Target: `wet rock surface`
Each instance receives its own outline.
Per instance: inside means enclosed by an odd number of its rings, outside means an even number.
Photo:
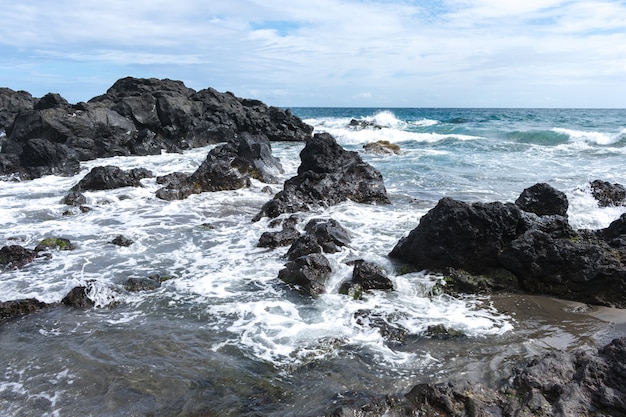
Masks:
[[[480,282],[476,288],[521,291],[553,295],[572,300],[619,307],[626,307],[626,268],[623,262],[626,254],[624,219],[618,219],[605,229],[594,231],[572,229],[563,213],[567,211],[567,201],[561,193],[543,183],[524,191],[516,203],[467,203],[447,198],[440,200],[436,207],[423,216],[419,224],[408,236],[401,239],[390,253],[391,257],[398,258],[418,268],[438,271],[463,270],[468,273],[454,272],[445,277],[453,282],[452,287],[469,289],[468,282]]]
[[[145,178],[149,178],[153,176],[151,172],[143,168],[139,168],[125,171],[115,166],[102,166],[95,167],[70,190],[74,192],[90,191],[115,189],[125,187],[141,187],[141,180]]]

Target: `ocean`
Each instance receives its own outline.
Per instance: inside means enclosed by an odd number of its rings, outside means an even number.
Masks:
[[[32,249],[45,237],[63,237],[77,246],[73,251],[52,251],[50,259],[40,259],[22,269],[0,272],[0,301],[34,297],[46,302],[59,302],[74,286],[87,286],[96,308],[83,310],[55,307],[0,323],[0,416],[284,416],[323,415],[339,400],[353,396],[405,392],[418,383],[461,378],[493,382],[503,377],[515,361],[547,350],[599,345],[624,334],[622,324],[605,318],[620,315],[595,306],[590,312],[578,305],[545,297],[509,294],[448,296],[432,291],[441,276],[425,271],[408,273],[387,254],[443,196],[470,202],[514,201],[524,189],[543,181],[566,193],[569,201],[568,219],[574,228],[603,229],[622,214],[624,207],[600,208],[591,195],[589,182],[597,179],[626,185],[626,110],[596,109],[450,109],[292,108],[292,112],[322,132],[330,132],[345,149],[356,151],[383,174],[391,205],[365,205],[350,202],[301,214],[300,229],[312,218],[334,218],[351,233],[351,246],[328,256],[333,272],[324,294],[312,300],[288,287],[277,278],[288,248],[268,249],[256,247],[261,233],[271,229],[269,219],[250,221],[272,194],[257,180],[247,189],[194,195],[182,201],[163,201],[154,197],[159,186],[154,178],[142,179],[142,187],[85,193],[91,210],[84,213],[61,202],[70,189],[94,166],[115,165],[125,169],[145,167],[158,176],[176,171],[193,172],[213,146],[158,156],[108,158],[81,163],[82,173],[72,178],[48,176],[30,181],[0,181],[0,246],[18,244]],[[352,270],[346,261],[363,258],[382,267],[394,283],[394,292],[372,291],[358,301],[337,292],[342,282],[349,278]],[[281,182],[295,175],[304,143],[274,142],[271,147],[285,169]],[[130,292],[123,286],[128,279],[157,275],[168,278],[158,290]],[[369,154],[362,145],[381,140],[400,145],[400,154]],[[460,337],[429,337],[428,329],[441,325]],[[135,241],[123,248],[109,243],[120,234]],[[388,337],[382,326],[407,336],[401,340]],[[270,185],[273,194],[283,187],[279,183]]]

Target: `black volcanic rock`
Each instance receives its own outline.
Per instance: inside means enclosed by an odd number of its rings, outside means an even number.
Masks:
[[[594,180],[590,184],[593,197],[597,200],[600,207],[621,206],[626,204],[626,187],[617,183],[610,183],[606,181]]]
[[[0,88],[0,131],[4,130],[6,131],[13,123],[16,117],[20,112],[33,109],[35,100],[30,93],[23,91],[15,91],[8,88]],[[2,143],[0,139],[0,148]]]
[[[34,260],[37,256],[37,252],[23,247],[19,245],[10,245],[0,248],[0,265],[1,269],[16,269],[21,268]]]
[[[40,310],[49,306],[49,304],[45,303],[33,298],[28,299],[12,300],[8,301],[0,302],[0,319],[10,318],[22,315],[27,314]]]
[[[548,184],[544,183],[538,183],[524,190],[516,201],[515,204],[525,211],[534,213],[540,216],[549,215],[554,215],[567,216],[568,202],[566,195],[562,192],[557,190]]]
[[[177,174],[167,177],[161,177],[161,181],[168,185],[157,191],[157,197],[166,200],[183,199],[193,194],[218,191],[239,189],[250,185],[252,178],[265,182],[274,182],[279,174],[283,172],[282,166],[277,158],[272,156],[270,141],[263,135],[251,135],[245,132],[230,141],[211,150],[205,160],[195,172],[188,176]]]
[[[451,289],[510,290],[544,294],[590,303],[621,307],[626,306],[626,222],[623,216],[605,229],[594,231],[574,231],[562,214],[567,206],[561,196],[543,185],[532,188],[541,191],[529,193],[526,189],[518,201],[525,200],[522,206],[543,214],[523,211],[519,204],[487,203],[467,203],[445,198],[424,216],[417,227],[397,243],[389,255],[417,267],[445,273]]]
[[[266,216],[272,218],[284,213],[292,213],[300,211],[308,211],[311,207],[335,205],[345,201],[350,200],[360,203],[389,203],[382,177],[379,171],[363,161],[357,152],[347,151],[339,145],[329,133],[321,133],[308,140],[305,147],[300,153],[301,163],[298,169],[298,175],[286,181],[282,190],[263,206],[260,212],[255,216],[254,221]]]
[[[152,173],[144,168],[133,169],[129,171],[125,171],[115,166],[100,166],[94,168],[70,190],[76,192],[100,190],[107,190],[125,187],[141,187],[141,179],[152,177]]]
[[[321,254],[316,253],[300,257],[287,263],[284,269],[279,272],[279,279],[308,295],[315,297],[325,292],[325,285],[331,273],[331,269],[329,261]]]
[[[129,77],[118,80],[104,95],[92,98],[88,103],[70,104],[58,94],[48,94],[39,100],[33,99],[26,93],[4,89],[0,90],[0,130],[6,130],[6,137],[0,137],[0,175],[13,175],[23,179],[29,179],[49,174],[74,175],[77,171],[78,162],[97,158],[124,155],[154,155],[163,151],[177,151],[219,142],[227,142],[243,132],[248,132],[253,135],[263,135],[270,140],[302,141],[310,137],[313,129],[288,111],[266,105],[259,101],[238,98],[230,93],[220,93],[213,89],[196,91],[185,86],[182,82],[164,79],[141,79]],[[65,166],[61,166],[57,157],[48,162],[48,156],[63,156]]]
[[[81,286],[77,286],[72,289],[61,301],[61,303],[69,307],[78,308],[90,308],[95,306],[95,302],[91,299],[89,297],[87,293],[88,291],[87,287]]]

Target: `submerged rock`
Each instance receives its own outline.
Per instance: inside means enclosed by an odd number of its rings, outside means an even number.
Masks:
[[[69,239],[52,237],[44,239],[35,247],[35,251],[42,251],[49,250],[53,249],[63,251],[73,250],[76,248],[74,244],[73,245]]]
[[[127,247],[131,246],[134,242],[133,240],[122,235],[118,235],[109,243],[122,247]]]
[[[308,295],[315,297],[325,292],[325,285],[330,275],[331,271],[330,263],[323,255],[315,253],[297,258],[286,264],[285,268],[280,271],[278,277],[284,282],[293,286]]]
[[[308,211],[311,207],[335,205],[345,201],[350,200],[360,203],[375,203],[388,204],[389,200],[384,185],[382,176],[379,171],[363,161],[357,152],[345,151],[329,133],[320,133],[307,140],[305,148],[300,152],[301,164],[298,169],[298,175],[286,181],[282,190],[275,195],[273,199],[266,203],[254,218],[255,222],[265,216],[273,218],[285,213],[294,213],[300,211]]]
[[[351,279],[340,286],[339,293],[346,294],[351,296],[355,299],[360,299],[363,291],[376,290],[393,290],[393,282],[387,276],[383,269],[376,264],[359,259],[348,263],[354,265]]]
[[[76,192],[102,190],[108,190],[126,187],[142,187],[140,180],[145,178],[149,178],[153,176],[149,170],[141,168],[125,171],[115,166],[100,166],[94,168],[70,190]]]
[[[612,184],[608,182],[599,180],[593,180],[590,184],[593,197],[597,200],[600,207],[622,206],[626,204],[626,187],[617,183]]]
[[[61,303],[67,306],[77,308],[91,308],[95,306],[95,302],[91,299],[89,297],[87,293],[87,287],[83,286],[79,286],[72,289],[61,301]]]
[[[622,227],[623,221],[617,221],[604,231],[574,231],[563,214],[568,208],[562,196],[543,183],[524,191],[517,204],[489,203],[466,203],[446,198],[440,200],[436,207],[423,216],[419,224],[408,236],[401,239],[389,254],[418,268],[444,272],[453,289],[468,290],[517,290],[557,296],[582,302],[615,306],[626,306],[626,265],[622,262],[626,257],[626,227]],[[523,211],[522,207],[533,212]]]
[[[3,246],[0,250],[0,266],[3,269],[18,269],[23,267],[34,260],[38,255],[37,251],[31,250],[18,245],[11,245],[7,246]]]
[[[10,318],[22,315],[27,314],[40,310],[49,306],[49,304],[45,303],[33,298],[16,300],[0,302],[0,319]]]
[[[370,142],[363,146],[363,148],[366,152],[378,154],[400,154],[400,146],[385,140],[380,140],[376,142]]]
[[[340,251],[340,247],[348,246],[351,238],[349,232],[344,228],[335,219],[311,219],[305,227],[305,234],[297,239],[288,250],[287,255],[288,259],[293,260],[299,257],[315,253],[335,253]]]

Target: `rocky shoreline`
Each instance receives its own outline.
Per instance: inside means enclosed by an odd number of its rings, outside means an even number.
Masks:
[[[103,95],[73,106],[56,93],[37,99],[24,92],[0,89],[0,131],[0,175],[6,180],[27,180],[50,174],[69,176],[78,174],[81,161],[116,155],[151,155],[218,143],[194,173],[175,172],[156,179],[163,186],[154,196],[164,200],[184,199],[193,194],[249,187],[252,179],[273,185],[284,168],[271,152],[272,141],[303,141],[297,175],[287,180],[252,220],[275,219],[259,239],[259,246],[271,249],[288,246],[286,265],[276,278],[309,298],[322,294],[332,270],[325,255],[350,244],[350,231],[334,220],[313,220],[297,231],[298,213],[347,201],[369,204],[390,204],[380,172],[362,160],[358,153],[346,151],[327,133],[313,135],[313,129],[288,111],[211,89],[195,92],[177,81],[127,78],[119,80]],[[564,193],[542,182],[525,189],[514,203],[469,203],[444,197],[422,218],[418,226],[398,242],[388,255],[399,263],[398,271],[427,270],[441,273],[444,278],[436,290],[453,294],[508,292],[546,295],[590,304],[622,308],[626,307],[626,213],[601,230],[574,230],[567,220],[568,201]],[[450,381],[443,384],[419,384],[404,395],[363,394],[336,402],[324,416],[522,416],[529,415],[590,416],[626,416],[626,337],[598,349],[551,353],[517,363],[511,375],[494,386],[473,381]],[[142,186],[140,180],[154,175],[141,167],[126,172],[114,166],[94,167],[62,200],[87,212],[83,191]],[[343,283],[339,292],[357,300],[368,290],[393,291],[393,284],[378,265],[366,259],[353,259],[351,279]],[[0,301],[0,321],[62,305],[78,308],[93,308],[87,285],[73,288],[59,303],[46,304],[34,299]],[[72,242],[49,238],[32,249],[11,245],[0,248],[0,269],[27,268],[30,262],[45,262],[50,250],[72,250]],[[590,184],[600,206],[624,205],[626,194],[623,186],[596,180]],[[167,277],[152,276],[127,282],[127,291],[148,291],[158,287]],[[378,323],[363,310],[359,316],[400,344],[405,336],[399,329]],[[129,245],[133,242],[119,235],[112,244]]]

